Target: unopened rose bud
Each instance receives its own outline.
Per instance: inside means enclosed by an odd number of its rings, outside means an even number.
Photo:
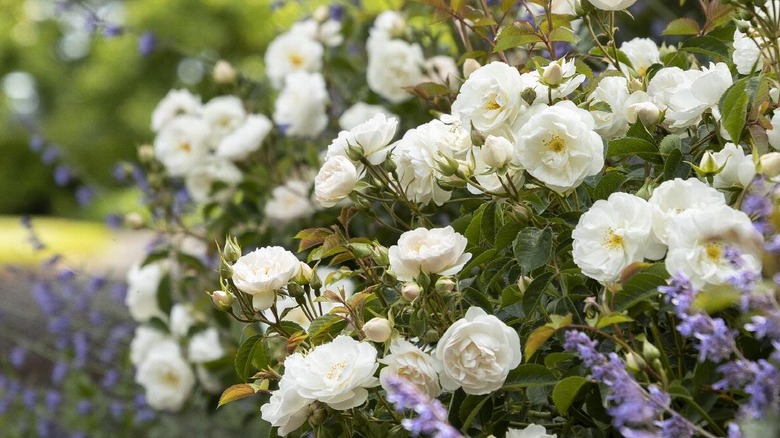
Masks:
[[[221,311],[225,311],[229,310],[232,306],[234,300],[232,294],[221,290],[217,290],[210,294],[213,306],[217,309]]]
[[[471,128],[470,133],[471,141],[474,146],[481,147],[484,143],[486,139],[485,135],[479,130],[474,127],[473,123],[471,123]]]
[[[288,284],[287,288],[287,292],[289,296],[297,299],[302,298],[306,295],[306,293],[302,286],[297,283],[293,282]]]
[[[233,272],[232,266],[224,260],[222,260],[220,264],[219,273],[221,277],[221,278],[225,279],[232,278]]]
[[[638,355],[630,351],[625,357],[627,368],[631,371],[637,373],[642,371],[646,366],[645,361]]]
[[[481,156],[485,164],[495,169],[501,169],[509,163],[514,151],[514,147],[512,143],[504,137],[489,135],[485,140],[485,142],[482,147]]]
[[[212,76],[214,81],[219,84],[230,84],[235,82],[237,75],[236,71],[230,63],[224,60],[218,60],[214,66],[212,72]]]
[[[323,283],[318,274],[316,270],[317,269],[313,269],[313,272],[309,280],[309,283],[312,289],[319,289],[322,287]]]
[[[142,163],[151,163],[155,159],[155,155],[154,146],[147,144],[139,146],[137,152],[139,161]]]
[[[454,159],[450,157],[442,155],[438,157],[437,162],[440,172],[445,176],[450,176],[454,175],[458,172],[459,168],[459,163]]]
[[[729,161],[724,162],[723,166],[719,166],[716,159],[711,151],[706,151],[702,158],[699,166],[692,165],[695,172],[701,177],[706,179],[708,183],[712,184],[714,176],[721,172],[727,163]]]
[[[455,281],[450,277],[441,277],[436,281],[435,285],[435,289],[437,293],[444,294],[451,292],[455,287]]]
[[[396,286],[397,282],[398,281],[396,277],[393,273],[389,271],[385,271],[382,276],[381,280],[384,285],[389,287],[393,287]]]
[[[144,226],[144,220],[142,215],[136,212],[128,212],[124,217],[124,222],[128,227],[136,229],[140,228]]]
[[[231,264],[235,263],[242,255],[241,247],[238,243],[236,238],[232,238],[228,237],[222,251],[223,256],[226,261]]]
[[[760,166],[760,170],[763,175],[769,178],[774,178],[780,174],[780,152],[771,152],[761,156],[759,160]]]
[[[660,357],[660,350],[651,343],[646,340],[643,344],[643,354],[646,359],[651,361]]]
[[[349,143],[347,149],[347,155],[349,159],[355,162],[360,162],[361,158],[365,157],[365,152],[362,146],[358,144]]]
[[[531,278],[527,276],[522,276],[518,278],[517,283],[518,288],[521,295],[523,295],[532,281],[532,278]]]
[[[653,126],[659,121],[661,112],[657,105],[651,102],[647,101],[645,102],[640,102],[629,104],[626,108],[626,119],[631,123],[636,123],[637,120],[641,121],[645,126]]]
[[[537,95],[536,91],[532,88],[527,88],[521,92],[521,97],[528,105],[532,105],[535,101],[537,97]]]
[[[364,324],[362,330],[368,340],[379,343],[383,343],[389,339],[392,333],[392,325],[389,320],[379,317],[375,317]]]
[[[544,83],[550,86],[557,86],[562,82],[563,78],[563,70],[561,66],[558,62],[553,62],[548,65],[544,67],[542,73],[541,78]]]
[[[465,79],[468,79],[471,74],[475,71],[481,67],[479,62],[472,58],[465,59],[463,66],[463,75]]]
[[[313,275],[313,271],[311,267],[307,264],[300,261],[298,274],[296,275],[295,280],[298,284],[309,284],[310,281]]]
[[[401,294],[405,300],[412,302],[421,294],[421,289],[419,285],[415,282],[408,282],[403,285],[401,290]]]

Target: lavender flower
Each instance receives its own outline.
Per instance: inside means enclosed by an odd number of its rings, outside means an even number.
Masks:
[[[670,278],[668,286],[662,286],[658,288],[659,292],[665,295],[665,301],[675,306],[675,313],[679,315],[687,312],[692,304],[697,292],[687,277],[681,272],[677,272]]]
[[[736,331],[729,329],[724,320],[720,318],[713,318],[704,314],[696,314],[694,315],[680,315],[682,321],[677,327],[680,334],[686,337],[692,337],[697,340],[696,347],[699,352],[698,362],[704,362],[707,358],[715,362],[719,362],[729,357],[733,351]]]
[[[157,38],[153,32],[147,31],[140,36],[138,40],[138,49],[139,53],[142,57],[146,57],[150,55],[154,50],[157,44]]]
[[[403,427],[415,436],[422,434],[428,434],[438,438],[458,438],[463,436],[456,429],[447,423],[447,411],[440,401],[435,399],[431,400],[427,395],[421,393],[415,385],[401,378],[395,377],[389,377],[386,382],[388,386],[387,400],[395,404],[399,412],[407,408],[415,411],[419,416],[414,419],[404,419],[402,423]]]

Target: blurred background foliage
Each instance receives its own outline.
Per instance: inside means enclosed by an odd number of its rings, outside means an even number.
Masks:
[[[121,189],[112,176],[117,161],[134,160],[137,146],[153,139],[149,125],[151,110],[170,89],[186,87],[203,96],[204,101],[222,91],[208,79],[212,62],[225,58],[251,78],[261,78],[263,71],[263,54],[268,41],[299,19],[310,15],[318,6],[338,4],[368,18],[380,11],[407,3],[400,0],[242,0],[80,0],[0,0],[0,129],[0,214],[44,214],[102,220],[108,212],[135,208],[138,196]],[[630,29],[652,29],[657,37],[670,18],[681,14],[677,1],[643,0],[631,8],[636,20],[631,26],[622,25],[624,39],[634,37]],[[78,208],[77,193],[83,182],[97,191],[96,201],[86,210]],[[89,10],[110,24],[121,26],[121,34],[99,26],[90,33]],[[153,34],[155,47],[146,57],[139,50],[139,43]],[[695,18],[696,3],[688,1],[684,8]],[[62,172],[77,176],[55,185]]]
[[[46,214],[97,219],[123,203],[134,203],[135,196],[120,193],[112,175],[115,163],[122,160],[134,160],[137,146],[152,139],[149,123],[152,110],[169,89],[186,87],[208,99],[220,91],[208,77],[213,61],[226,59],[251,78],[262,77],[264,48],[272,38],[300,18],[311,15],[316,7],[335,3],[326,1],[212,0],[74,1],[36,0],[0,0],[0,79],[2,86],[0,147],[4,151],[0,160],[0,214]],[[77,208],[75,193],[82,182],[96,188],[98,196],[95,205],[85,211]],[[372,0],[365,2],[360,13],[370,15],[401,3],[393,0]],[[60,163],[81,180],[72,179],[61,187],[55,184],[55,174]],[[89,10],[109,24],[121,26],[121,33],[100,26],[90,33]],[[145,57],[138,48],[149,35],[154,35],[154,49]],[[44,144],[40,154],[30,150],[39,146],[42,139]],[[344,7],[354,2],[342,1]]]

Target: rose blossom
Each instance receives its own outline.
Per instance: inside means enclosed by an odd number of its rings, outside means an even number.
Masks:
[[[159,330],[144,325],[140,325],[136,327],[133,338],[130,344],[130,359],[132,364],[137,366],[144,361],[149,352],[159,345],[165,343],[170,343],[177,346],[175,339],[168,334]]]
[[[224,201],[231,195],[233,190],[243,179],[243,174],[237,166],[230,161],[217,157],[209,156],[200,163],[192,168],[185,177],[185,185],[193,200],[200,203],[205,203],[213,200]],[[213,193],[212,189],[215,182],[220,182],[226,186]]]
[[[275,291],[285,287],[297,273],[300,265],[299,261],[294,254],[277,245],[258,249],[239,258],[233,266],[233,273],[232,280],[238,289],[253,296],[253,306],[256,310],[260,311],[270,308],[274,301]]]
[[[425,229],[420,228],[402,233],[397,244],[389,248],[390,267],[400,281],[412,281],[422,272],[427,274],[456,275],[471,258],[471,253],[463,253],[468,242],[466,238],[455,231],[450,225],[444,228]]]
[[[563,101],[545,108],[531,116],[517,140],[518,159],[524,168],[548,187],[560,193],[576,188],[588,176],[597,174],[604,166],[603,149],[603,139],[593,130],[595,123],[590,113],[577,107],[570,101]]]
[[[279,388],[271,394],[270,400],[260,408],[262,419],[268,422],[273,426],[279,428],[277,432],[280,436],[284,436],[297,429],[305,423],[311,413],[310,407],[312,400],[301,397],[298,393],[294,382],[289,378],[283,376],[279,383]]]
[[[232,132],[224,137],[217,146],[216,155],[225,158],[232,160],[244,160],[248,155],[257,150],[272,128],[272,123],[267,117],[261,114],[253,114],[246,117],[243,123]]]
[[[287,181],[283,184],[274,188],[271,192],[271,197],[266,203],[264,209],[264,213],[267,218],[274,223],[285,224],[300,218],[308,218],[316,211],[309,195],[311,183],[300,180],[292,179]]]
[[[280,35],[268,45],[265,55],[266,74],[276,88],[280,88],[284,83],[287,76],[295,72],[319,72],[322,67],[322,58],[324,50],[321,43],[300,32],[288,32]]]
[[[357,102],[342,113],[342,114],[339,118],[339,125],[342,130],[349,130],[371,119],[377,114],[384,114],[387,119],[394,118],[398,119],[398,116],[379,105],[373,105],[362,102]]]
[[[722,150],[711,154],[712,157],[718,167],[724,166],[720,173],[716,174],[713,178],[713,187],[723,189],[733,187],[747,187],[755,176],[756,172],[755,165],[753,161],[752,154],[745,154],[743,148],[732,143],[727,143]]]
[[[761,259],[762,238],[747,215],[726,205],[721,205],[703,209],[692,209],[683,212],[671,221],[667,227],[669,248],[665,263],[667,271],[671,273],[681,272],[689,279],[694,287],[700,288],[708,284],[716,285],[725,283],[740,270],[750,271],[760,273],[762,264]],[[743,267],[733,266],[735,261]]]
[[[284,378],[295,382],[297,392],[301,397],[322,402],[337,410],[344,410],[356,407],[364,403],[368,396],[367,388],[377,386],[379,382],[374,376],[378,366],[376,359],[377,350],[367,342],[359,342],[347,336],[339,335],[332,342],[317,346],[305,355],[299,352],[288,356],[285,362]]]
[[[152,114],[152,120],[151,127],[154,132],[160,131],[166,124],[177,116],[184,114],[193,114],[199,111],[201,107],[201,98],[192,94],[187,90],[183,89],[181,90],[171,90],[158,104]]]
[[[598,9],[609,11],[617,11],[626,9],[634,4],[638,0],[589,0],[592,5]]]
[[[412,98],[412,94],[408,93],[404,88],[411,87],[423,82],[424,78],[422,68],[425,61],[423,55],[421,47],[417,44],[410,44],[402,40],[396,39],[384,40],[378,44],[373,44],[369,38],[368,49],[367,82],[370,89],[393,104],[401,103]]]
[[[211,147],[216,147],[222,139],[224,137],[232,132],[243,123],[246,117],[246,112],[242,102],[237,96],[219,96],[212,99],[203,106],[199,115],[209,124],[210,130]]]
[[[389,354],[378,361],[387,366],[381,370],[379,379],[383,389],[388,390],[387,378],[394,376],[405,379],[416,386],[423,393],[432,399],[438,397],[441,391],[433,358],[422,350],[404,339],[396,338],[391,342]]]
[[[540,425],[537,425],[532,423],[523,429],[517,429],[509,428],[507,431],[506,438],[557,438],[557,434],[548,434],[546,428]]]
[[[208,141],[211,133],[207,122],[201,118],[191,115],[182,115],[177,117],[165,124],[163,129],[159,132],[154,141],[154,156],[163,164],[170,175],[174,177],[184,176],[204,160],[209,151]]]
[[[340,155],[336,155],[329,158],[324,164],[315,178],[315,198],[319,204],[325,207],[331,207],[349,195],[353,190],[358,179],[357,171],[354,165],[347,157]]]
[[[775,110],[772,116],[770,121],[771,127],[766,132],[769,144],[776,150],[780,150],[780,110]]]
[[[629,95],[627,80],[621,76],[608,76],[600,80],[597,87],[588,97],[589,103],[591,107],[600,103],[608,105],[609,110],[591,108],[590,112],[595,121],[595,131],[600,135],[606,139],[612,139],[624,136],[629,128],[629,122],[626,117],[624,106],[627,102]]]
[[[691,209],[705,209],[720,205],[726,205],[724,194],[696,179],[683,180],[678,178],[673,180],[664,182],[655,189],[649,199],[649,203],[653,209],[652,227],[654,235],[660,242],[667,243],[667,224],[684,211]]]
[[[478,395],[491,393],[502,386],[509,372],[520,364],[522,356],[519,337],[515,330],[508,326],[494,315],[489,315],[480,307],[470,307],[467,311],[465,317],[457,321],[448,328],[438,343],[435,352],[436,365],[440,371],[439,375],[442,387],[447,390],[453,391],[460,387],[468,394]]]
[[[219,341],[219,335],[217,329],[213,327],[210,327],[205,330],[197,333],[191,337],[188,347],[188,357],[191,362],[196,363],[201,363],[210,362],[221,358],[226,354]]]
[[[388,147],[397,130],[398,120],[393,117],[389,118],[383,113],[377,113],[371,119],[359,124],[348,131],[344,131],[340,132],[337,138],[327,148],[326,160],[337,155],[348,156],[348,150],[350,146],[362,148],[363,154],[370,163],[376,165],[380,164],[384,162],[389,148]]]
[[[136,264],[130,268],[127,277],[128,286],[125,301],[131,316],[136,322],[144,322],[154,317],[164,319],[167,317],[158,306],[157,297],[157,290],[161,281],[166,273],[161,262],[155,262],[142,266]]]
[[[324,79],[321,74],[298,71],[286,76],[283,89],[274,103],[273,120],[287,136],[313,138],[321,133],[327,125],[328,119],[326,112],[326,107],[329,99]]]
[[[152,408],[174,412],[180,410],[191,394],[196,381],[196,376],[188,363],[182,357],[179,347],[174,343],[162,343],[148,353],[136,372],[135,381],[144,387],[147,402]]]
[[[573,261],[582,270],[583,274],[602,283],[614,282],[628,265],[646,259],[657,259],[663,256],[665,247],[655,240],[652,233],[652,208],[648,202],[636,196],[620,192],[610,194],[609,199],[596,201],[589,210],[582,215],[572,234],[573,242]]]
[[[624,53],[631,63],[634,70],[638,75],[644,77],[648,68],[654,64],[660,63],[660,51],[657,45],[652,39],[646,38],[636,38],[622,43],[619,50]]]

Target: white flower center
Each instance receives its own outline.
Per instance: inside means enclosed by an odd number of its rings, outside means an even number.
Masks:
[[[289,60],[291,65],[296,68],[300,68],[304,63],[304,58],[298,54],[297,53],[293,53],[289,55]]]
[[[710,242],[705,245],[705,251],[708,261],[715,263],[719,262],[723,255],[723,248],[721,244],[717,242]]]
[[[544,142],[545,146],[552,152],[560,154],[566,150],[566,144],[564,140],[559,136],[557,134],[553,134],[549,141]]]

